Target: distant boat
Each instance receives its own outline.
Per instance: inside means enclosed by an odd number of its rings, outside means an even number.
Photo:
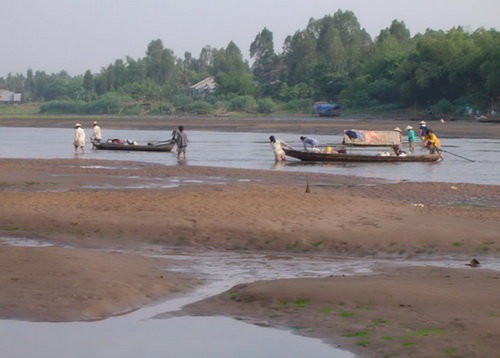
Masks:
[[[342,109],[341,105],[335,103],[321,102],[316,102],[313,106],[313,110],[314,114],[316,114],[320,116],[340,116],[341,114]]]
[[[153,142],[149,142],[145,144],[140,144],[134,141],[121,140],[117,139],[109,139],[105,142],[101,142],[95,141],[92,142],[94,148],[100,150],[112,150],[135,151],[164,152],[171,152],[176,143],[171,140]]]
[[[477,116],[476,119],[478,122],[485,123],[500,123],[500,117],[489,117],[482,115],[481,116]]]

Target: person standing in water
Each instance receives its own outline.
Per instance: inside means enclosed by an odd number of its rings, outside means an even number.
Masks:
[[[180,160],[181,158],[186,161],[186,151],[188,144],[188,140],[187,135],[184,131],[184,127],[183,126],[179,126],[174,139],[177,146],[177,159]]]
[[[285,161],[286,159],[286,155],[284,149],[283,151],[283,147],[288,148],[290,147],[287,143],[279,139],[277,139],[273,136],[270,136],[269,139],[272,147],[276,162]]]
[[[94,141],[99,143],[102,139],[102,134],[100,126],[99,126],[97,121],[94,121],[93,124],[93,134],[91,138],[91,141],[94,142]]]
[[[394,152],[395,155],[399,156],[403,153],[401,148],[402,144],[402,132],[400,128],[398,127],[397,127],[392,130],[397,133],[399,138],[398,143],[393,145],[392,148]]]
[[[426,132],[424,139],[424,146],[429,150],[430,154],[432,154],[436,153],[440,154],[440,152],[441,144],[439,139],[436,135],[432,130],[428,129]]]
[[[412,126],[408,125],[406,128],[408,137],[408,144],[409,148],[408,150],[411,154],[414,150],[416,139],[415,131],[414,131]]]
[[[82,154],[83,153],[85,152],[85,133],[81,126],[82,125],[78,123],[73,127],[75,128],[74,137],[74,141],[73,141],[75,153],[77,153],[80,148]]]

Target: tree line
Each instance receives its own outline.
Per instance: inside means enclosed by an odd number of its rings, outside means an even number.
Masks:
[[[245,60],[241,51],[233,41],[224,48],[203,47],[198,58],[187,52],[180,59],[158,39],[149,43],[144,57],[119,59],[93,74],[89,69],[83,75],[71,76],[65,71],[52,74],[29,69],[25,74],[8,74],[6,78],[0,78],[0,87],[24,94],[25,101],[42,102],[41,111],[55,113],[136,113],[145,111],[152,114],[191,113],[210,113],[220,111],[236,111],[270,113],[279,109],[310,112],[312,103],[318,101],[333,101],[347,108],[381,110],[404,108],[423,108],[446,114],[459,114],[466,108],[476,108],[486,111],[495,110],[500,98],[500,33],[494,29],[480,29],[470,32],[458,27],[445,31],[428,30],[424,33],[413,36],[402,21],[394,20],[373,39],[361,26],[353,12],[339,10],[334,14],[310,20],[305,29],[299,30],[285,39],[281,52],[276,52],[272,32],[266,28],[259,32],[249,47],[252,64]],[[190,86],[209,76],[213,76],[217,84],[216,91],[199,98],[190,96]]]

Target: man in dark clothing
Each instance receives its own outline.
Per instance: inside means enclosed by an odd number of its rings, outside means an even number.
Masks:
[[[186,150],[188,143],[188,139],[183,126],[179,126],[174,138],[177,146],[177,159],[180,160],[182,154],[182,159],[185,160],[186,158]]]

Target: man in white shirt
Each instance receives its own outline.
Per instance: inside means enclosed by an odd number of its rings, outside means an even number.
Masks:
[[[75,153],[77,153],[79,148],[83,154],[85,151],[85,133],[81,126],[82,125],[78,123],[74,125],[75,130],[74,135],[74,140],[73,145],[74,143]]]
[[[92,141],[99,142],[102,140],[102,135],[100,125],[99,127],[98,122],[94,121],[93,124],[93,135],[91,139]]]
[[[278,162],[286,160],[286,155],[283,149],[283,147],[290,147],[287,143],[279,139],[277,139],[273,136],[270,136],[269,138],[273,152],[275,157],[275,161]]]

